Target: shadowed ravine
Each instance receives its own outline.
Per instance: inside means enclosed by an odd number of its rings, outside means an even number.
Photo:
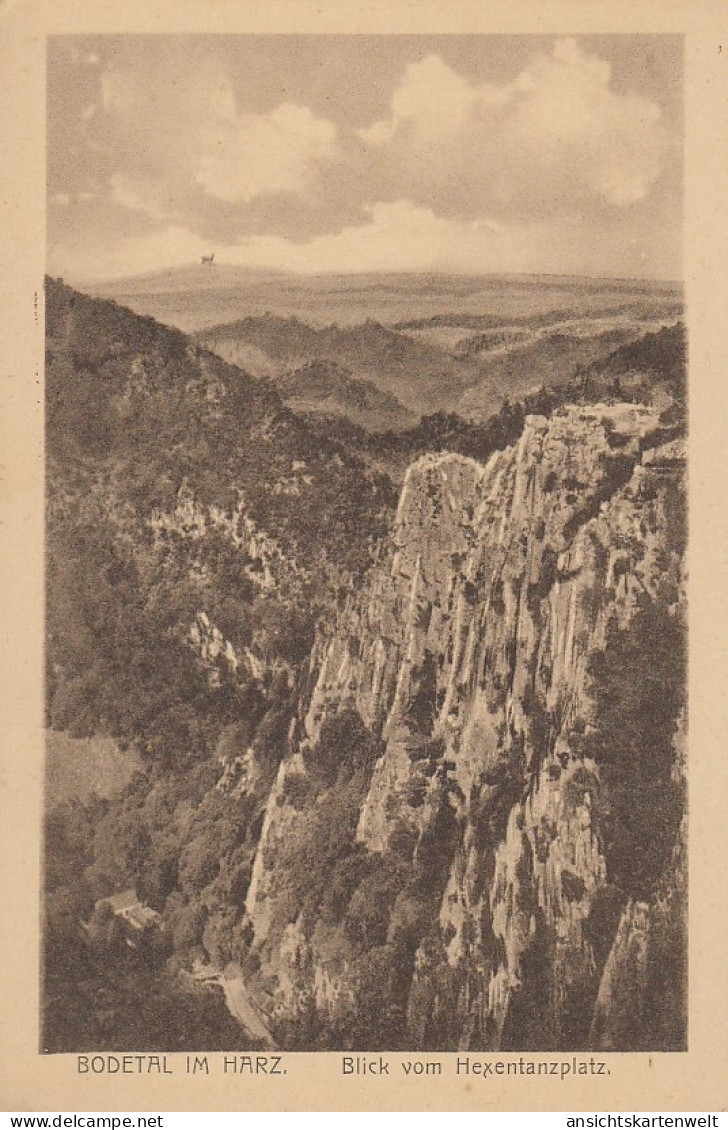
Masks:
[[[45,1050],[214,1048],[272,1044],[283,1050],[673,1050],[686,1044],[685,579],[685,375],[683,326],[652,331],[477,422],[443,411],[402,432],[371,433],[340,416],[295,414],[268,380],[257,380],[175,330],[49,280],[47,287],[47,715],[49,728],[79,738],[112,737],[128,770],[95,797],[92,762],[80,796],[72,774],[62,804],[50,804],[46,821]],[[189,974],[222,971],[228,1006]],[[135,933],[114,900],[121,894],[149,926]]]

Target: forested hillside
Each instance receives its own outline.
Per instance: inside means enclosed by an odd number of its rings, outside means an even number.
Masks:
[[[143,744],[150,753],[176,760],[206,748],[236,709],[237,699],[265,701],[261,672],[278,663],[297,662],[310,646],[316,616],[342,585],[348,587],[368,567],[373,547],[384,532],[396,495],[390,479],[373,472],[333,436],[328,443],[283,406],[274,390],[190,343],[184,335],[104,301],[91,300],[54,282],[48,283],[47,370],[49,625],[50,721],[80,734],[107,726],[115,736]],[[219,629],[237,657],[226,664],[224,652],[204,667],[189,635],[201,614]]]
[[[114,1019],[84,1028],[71,1018],[88,1008],[83,984],[98,965],[88,964],[78,928],[101,896],[132,884],[159,909],[175,891],[184,922],[166,935],[197,942],[201,910],[194,899],[220,867],[225,843],[232,847],[256,815],[210,791],[221,773],[220,748],[233,758],[255,739],[268,758],[268,782],[282,756],[318,620],[335,606],[338,592],[358,583],[388,525],[397,494],[393,484],[337,440],[321,438],[283,406],[275,391],[191,343],[184,335],[105,301],[92,300],[50,279],[47,284],[47,725],[78,736],[108,734],[141,754],[143,768],[119,799],[100,801],[89,813],[74,802],[52,813],[48,832],[47,969],[49,995],[69,1000],[68,1010],[49,1013],[47,1043],[101,1039],[108,1046],[155,1046],[150,1032],[126,1026],[137,995],[132,975],[116,979]],[[242,863],[222,880],[237,890]]]

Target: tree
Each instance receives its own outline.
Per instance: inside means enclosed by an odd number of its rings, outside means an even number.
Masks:
[[[583,752],[597,762],[604,787],[599,813],[600,828],[604,839],[609,876],[624,892],[637,898],[649,898],[670,861],[683,810],[683,788],[673,772],[676,758],[673,742],[678,716],[685,704],[686,652],[685,628],[681,616],[660,601],[645,600],[626,630],[611,629],[605,650],[593,655],[588,665],[596,707],[594,729],[583,740]]]

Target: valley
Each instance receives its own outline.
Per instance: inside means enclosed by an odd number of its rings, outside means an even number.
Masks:
[[[69,768],[46,813],[45,981],[44,1047],[49,1051],[227,1049],[270,1044],[285,1050],[677,1050],[685,1047],[686,877],[685,725],[686,347],[680,290],[668,284],[555,277],[335,276],[312,279],[202,267],[128,280],[84,293],[50,278],[46,284],[47,715],[53,763],[67,755]],[[131,887],[162,923],[132,953],[98,911],[99,901]],[[105,735],[129,768],[91,796],[71,765],[70,742],[95,742]],[[195,975],[218,969],[229,1001]]]
[[[504,396],[517,397],[608,356],[614,349],[678,321],[682,310],[679,287],[630,281],[572,279],[555,277],[327,276],[306,280],[280,274],[250,273],[242,277],[239,268],[195,268],[95,288],[100,293],[194,334],[201,344],[256,377],[272,379],[294,409],[342,415],[374,431],[400,430],[422,414],[448,410],[482,421],[498,409]],[[386,404],[377,403],[376,389],[389,398]],[[317,366],[315,388],[311,387],[311,366]],[[297,373],[302,387],[297,395]]]

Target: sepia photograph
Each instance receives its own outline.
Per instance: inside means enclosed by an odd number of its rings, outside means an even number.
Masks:
[[[40,1051],[679,1052],[688,1049],[686,453],[688,390],[683,251],[683,37],[678,35],[282,35],[62,34],[47,38],[47,211],[45,305],[45,736]]]

